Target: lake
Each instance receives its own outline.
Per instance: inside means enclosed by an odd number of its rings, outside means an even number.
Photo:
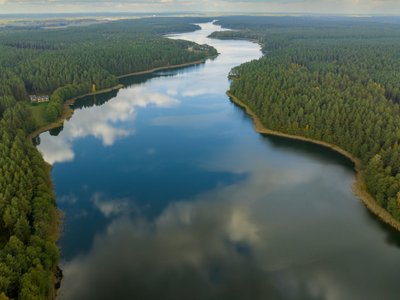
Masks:
[[[224,41],[208,39],[207,35],[221,28],[208,22],[199,31],[170,36],[214,46],[221,54],[215,59],[208,60],[205,64],[124,79],[125,88],[116,92],[84,98],[76,103],[74,116],[60,128],[40,135],[39,149],[47,162],[53,165],[52,175],[59,207],[64,215],[60,244],[64,277],[59,294],[60,299],[86,300],[119,299],[398,299],[400,294],[400,234],[377,220],[352,193],[352,183],[355,176],[352,163],[330,149],[304,142],[260,135],[254,131],[251,119],[224,94],[229,87],[228,73],[234,66],[261,57],[260,45],[245,41]]]

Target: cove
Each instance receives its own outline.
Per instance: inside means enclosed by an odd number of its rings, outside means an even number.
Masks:
[[[225,93],[229,86],[228,74],[232,67],[261,56],[259,45],[245,41],[224,41],[208,39],[207,35],[221,28],[211,24],[201,24],[202,30],[171,36],[214,46],[221,55],[201,65],[174,70],[167,70],[124,79],[125,89],[83,99],[75,103],[75,113],[63,127],[40,135],[39,149],[47,161],[53,165],[52,175],[59,208],[65,214],[60,242],[64,276],[59,294],[60,299],[396,299],[400,293],[397,276],[400,269],[400,234],[376,219],[352,193],[354,174],[352,163],[332,150],[305,142],[260,135],[254,131],[252,121],[243,110],[231,103]]]

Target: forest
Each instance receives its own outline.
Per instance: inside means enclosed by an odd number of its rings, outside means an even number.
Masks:
[[[256,113],[267,128],[281,132],[307,137],[336,145],[349,152],[362,162],[362,173],[369,193],[396,219],[400,221],[400,40],[400,18],[327,18],[251,17],[226,17],[220,19],[219,24],[236,30],[211,34],[215,38],[246,38],[257,41],[262,44],[265,55],[262,59],[244,64],[232,70],[230,92],[244,102]]]
[[[199,26],[188,24],[194,20],[186,18],[150,18],[145,19],[120,21],[89,26],[47,30],[35,28],[0,29],[0,166],[1,170],[0,183],[0,299],[48,299],[54,298],[59,251],[57,245],[58,225],[59,220],[50,175],[50,169],[27,136],[39,127],[32,114],[32,106],[29,102],[29,95],[51,95],[49,103],[44,104],[44,117],[48,123],[58,118],[62,112],[65,100],[91,91],[94,84],[98,90],[118,85],[118,76],[129,73],[201,60],[218,54],[214,48],[185,41],[163,38],[163,34],[197,30]]]

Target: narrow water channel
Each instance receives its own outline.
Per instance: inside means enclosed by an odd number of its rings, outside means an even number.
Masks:
[[[375,219],[352,193],[353,169],[349,161],[331,150],[308,143],[260,135],[255,132],[251,121],[243,111],[230,102],[225,93],[229,86],[227,75],[232,67],[261,56],[259,45],[245,41],[220,41],[206,38],[210,33],[221,28],[211,24],[201,24],[203,30],[171,36],[214,46],[221,54],[203,65],[125,79],[127,87],[117,92],[86,98],[77,103],[74,115],[62,128],[41,135],[39,148],[46,160],[54,166],[52,173],[59,208],[65,213],[60,243],[64,276],[58,298],[68,300],[139,299],[400,299],[400,235]]]

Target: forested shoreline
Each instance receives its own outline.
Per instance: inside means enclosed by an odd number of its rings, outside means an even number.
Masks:
[[[42,133],[62,126],[64,121],[72,117],[74,110],[70,107],[76,106],[76,102],[86,97],[91,96],[106,94],[112,92],[117,91],[125,87],[123,83],[120,83],[114,86],[93,92],[92,91],[88,93],[79,95],[75,97],[67,99],[64,103],[64,107],[57,119],[53,121],[49,122],[42,126],[36,126],[36,129],[28,135],[29,140],[32,140]],[[177,65],[171,65],[163,67],[159,67],[143,71],[136,72],[124,75],[118,76],[118,78],[120,81],[126,78],[133,77],[140,75],[149,74],[164,70],[187,67],[204,63],[206,59],[200,59],[202,60],[191,62],[185,63]],[[211,59],[215,56],[210,56]]]
[[[27,138],[30,133],[60,117],[65,100],[118,85],[118,76],[130,73],[199,61],[218,54],[214,48],[180,40],[171,40],[160,36],[164,34],[197,30],[199,26],[189,24],[198,20],[191,18],[150,18],[137,20],[121,21],[104,24],[56,30],[46,30],[26,28],[18,29],[0,29],[0,147],[1,151],[0,206],[0,299],[54,299],[57,268],[60,255],[57,245],[58,225],[59,220],[50,175],[50,167],[46,164],[38,151]],[[50,95],[50,102],[35,106],[29,103],[29,95]]]
[[[397,19],[392,22],[383,22],[379,19],[365,19],[339,18],[335,20],[324,20],[317,18],[262,17],[256,18],[227,18],[220,18],[219,24],[237,30],[214,33],[211,37],[220,38],[242,38],[257,39],[263,46],[263,51],[268,54],[259,60],[244,64],[232,70],[230,75],[232,79],[230,93],[244,102],[260,119],[264,126],[272,130],[325,142],[336,145],[360,160],[362,177],[365,181],[367,190],[375,199],[378,204],[389,212],[396,220],[400,221],[400,108],[399,104],[400,98],[400,24]]]

